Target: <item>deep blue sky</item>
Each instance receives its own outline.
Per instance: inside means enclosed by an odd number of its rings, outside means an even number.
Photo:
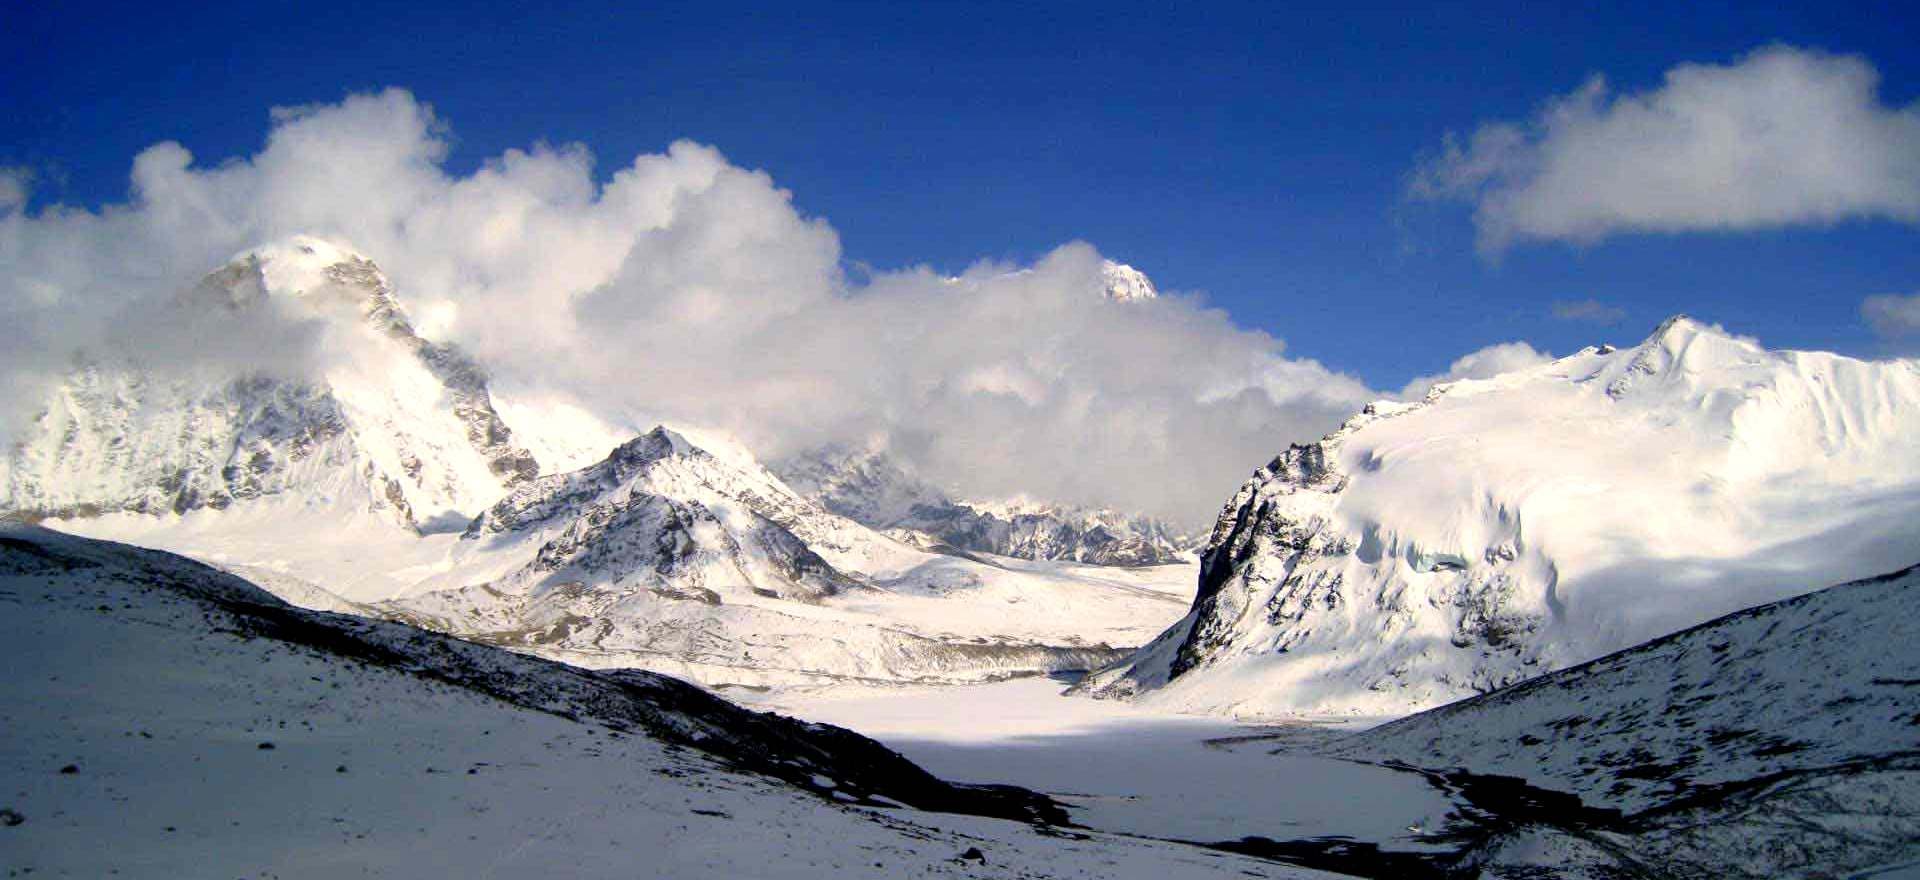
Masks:
[[[1866,294],[1920,292],[1920,232],[1884,221],[1778,232],[1612,238],[1594,247],[1523,245],[1497,266],[1475,255],[1468,207],[1405,203],[1406,174],[1449,131],[1521,116],[1598,71],[1624,91],[1651,87],[1676,62],[1724,62],[1773,40],[1866,56],[1882,73],[1882,99],[1901,106],[1920,97],[1920,11],[1909,5],[1698,3],[1656,14],[1556,10],[1537,3],[1468,7],[1239,4],[787,4],[757,7],[711,2],[607,11],[604,4],[559,2],[484,10],[472,4],[199,4],[189,9],[15,0],[0,26],[0,164],[31,166],[43,177],[34,203],[98,204],[125,199],[131,156],[154,141],[178,139],[205,165],[254,152],[264,141],[269,106],[329,101],[391,84],[410,88],[452,125],[455,171],[534,140],[587,143],[607,173],[682,136],[717,145],[737,164],[764,169],[840,232],[849,263],[957,269],[982,256],[1026,259],[1076,237],[1148,271],[1163,287],[1200,290],[1246,325],[1268,329],[1305,354],[1389,388],[1485,344],[1519,338],[1560,353],[1593,341],[1634,341],[1668,313],[1684,310],[1782,346],[1876,353],[1856,308]],[[1551,319],[1550,302],[1588,297],[1627,309],[1627,320],[1609,329]]]

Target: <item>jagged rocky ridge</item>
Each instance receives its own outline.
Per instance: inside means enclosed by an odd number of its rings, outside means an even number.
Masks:
[[[987,503],[959,501],[907,471],[883,451],[831,445],[781,463],[781,475],[788,484],[831,511],[928,550],[957,554],[980,553],[1036,560],[1058,560],[1100,565],[1135,566],[1165,565],[1187,560],[1191,541],[1165,522],[1143,515],[1130,515],[1111,510],[1026,502]]]
[[[1920,859],[1920,654],[1910,648],[1920,639],[1920,566],[1745,610],[1493,693],[1420,713],[1338,741],[1327,750],[1336,757],[1422,767],[1437,781],[1489,809],[1492,834],[1471,860],[1484,876],[1740,878],[1849,876]]]
[[[1491,690],[1755,603],[1905,563],[1920,538],[1920,438],[1910,429],[1920,406],[1920,361],[1867,362],[1824,353],[1776,352],[1683,317],[1670,320],[1633,348],[1594,347],[1545,365],[1489,379],[1441,385],[1420,403],[1376,403],[1318,443],[1293,446],[1257,472],[1224,507],[1202,559],[1199,592],[1188,616],[1128,660],[1089,678],[1083,688],[1097,695],[1147,699],[1169,707],[1257,716],[1347,712],[1396,714]]]
[[[275,378],[249,373],[212,382],[154,376],[139,363],[95,358],[82,363],[0,464],[0,510],[34,517],[95,515],[106,512],[177,513],[286,494],[377,511],[413,529],[467,516],[508,488],[537,475],[538,467],[494,410],[483,371],[457,349],[421,338],[408,321],[385,275],[368,259],[324,240],[303,236],[240,255],[182,295],[172,306],[190,323],[196,310],[242,312],[294,301],[291,312],[333,322],[350,352],[318,379]]]

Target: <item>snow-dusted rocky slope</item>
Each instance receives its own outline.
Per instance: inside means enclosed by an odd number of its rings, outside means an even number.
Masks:
[[[1192,542],[1168,524],[1150,517],[1109,510],[1017,500],[997,502],[959,501],[904,469],[882,450],[830,446],[781,462],[780,473],[787,483],[831,511],[924,548],[947,553],[981,553],[1036,560],[1063,560],[1097,565],[1144,566],[1176,564],[1191,558],[1188,547]]]
[[[1862,361],[1825,353],[1777,352],[1686,318],[1674,318],[1635,348],[1600,347],[1499,377],[1440,385],[1422,403],[1377,403],[1320,442],[1292,447],[1255,474],[1225,507],[1205,552],[1196,602],[1187,617],[1125,663],[1090,678],[1086,689],[1102,695],[1142,697],[1164,707],[1259,716],[1324,713],[1399,714],[1497,688],[1741,608],[1911,563],[1920,545],[1920,360]]]
[[[1858,876],[1872,868],[1920,861],[1920,650],[1920,567],[1746,610],[1512,687],[1405,718],[1335,743],[1329,751],[1340,757],[1438,768],[1437,775],[1504,812],[1513,827],[1496,836],[1481,858],[1517,873],[1528,864],[1552,866],[1566,876],[1614,876],[1715,877]]]
[[[0,861],[19,876],[476,876],[514,873],[582,877],[877,877],[955,875],[990,877],[1326,876],[1189,847],[1035,825],[1059,814],[1049,801],[1016,789],[961,786],[940,781],[872,741],[837,728],[746,711],[672,679],[635,672],[590,672],[381,622],[294,609],[236,578],[174,556],[24,527],[0,526],[0,643],[6,646],[7,674],[0,677],[0,772],[9,782],[0,799]]]
[[[458,350],[426,340],[413,330],[383,273],[367,258],[326,240],[301,236],[240,255],[171,304],[185,322],[223,317],[221,313],[277,309],[298,319],[321,321],[340,342],[321,379],[222,378],[208,381],[154,374],[137,363],[93,361],[79,367],[0,464],[0,510],[47,516],[91,515],[103,512],[177,513],[278,496],[295,496],[302,505],[376,514],[412,529],[460,521],[539,470],[492,407],[484,374]]]

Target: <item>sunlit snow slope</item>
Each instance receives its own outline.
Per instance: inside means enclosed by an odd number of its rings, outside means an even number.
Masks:
[[[1920,360],[1862,361],[1826,353],[1777,352],[1683,317],[1669,320],[1638,347],[1596,347],[1532,369],[1440,386],[1422,403],[1374,405],[1320,442],[1292,447],[1254,475],[1224,508],[1203,560],[1199,594],[1187,617],[1134,657],[1088,682],[1096,694],[1140,697],[1165,707],[1260,716],[1311,713],[1398,714],[1483,692],[1818,584],[1868,576],[1920,560]]]

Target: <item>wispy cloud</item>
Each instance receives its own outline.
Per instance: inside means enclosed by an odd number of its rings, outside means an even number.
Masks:
[[[838,236],[825,220],[804,216],[768,174],[732,165],[717,149],[685,141],[634,159],[597,184],[590,152],[580,145],[507,151],[466,176],[446,171],[447,126],[408,92],[394,90],[274,113],[266,146],[254,156],[206,167],[171,141],[148,148],[133,161],[133,201],[96,212],[73,209],[0,213],[0,322],[11,335],[0,351],[0,430],[24,424],[77,348],[117,349],[172,365],[243,372],[269,362],[293,371],[304,345],[258,327],[219,347],[198,346],[164,322],[137,318],[237,252],[299,232],[349,242],[385,267],[405,304],[438,334],[477,353],[505,390],[577,403],[618,422],[678,421],[729,430],[769,459],[823,442],[882,442],[934,479],[972,496],[1014,494],[1134,508],[1192,521],[1212,515],[1220,497],[1279,444],[1320,434],[1376,394],[1354,378],[1287,355],[1281,341],[1179,296],[1122,304],[1102,297],[1101,256],[1089,245],[1069,242],[1029,266],[983,262],[954,279],[911,267],[846,278]]]
[[[1861,304],[1861,313],[1877,336],[1898,347],[1905,348],[1920,345],[1920,294],[1908,295],[1877,295],[1866,298]]]
[[[1618,233],[1751,229],[1829,223],[1851,218],[1885,218],[1907,223],[1920,222],[1920,104],[1901,108],[1884,105],[1877,94],[1878,74],[1864,58],[1772,45],[1726,65],[1684,64],[1670,69],[1661,87],[1644,93],[1614,94],[1599,75],[1569,95],[1551,99],[1530,121],[1485,123],[1464,139],[1449,135],[1439,153],[1418,165],[1409,186],[1413,198],[1472,203],[1481,251],[1492,257],[1525,240],[1593,242]]]
[[[1581,300],[1561,300],[1553,302],[1551,309],[1553,317],[1559,320],[1587,322],[1605,325],[1615,324],[1626,318],[1626,311],[1622,308],[1606,304],[1590,298]]]
[[[31,190],[34,176],[29,168],[0,166],[0,215],[23,209],[27,203]]]

